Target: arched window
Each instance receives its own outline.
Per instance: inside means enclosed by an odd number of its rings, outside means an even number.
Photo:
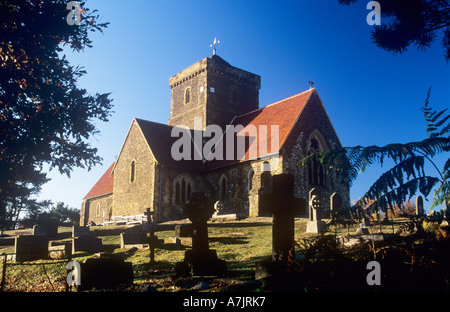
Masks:
[[[189,104],[191,100],[191,88],[189,87],[187,87],[185,91],[185,104]]]
[[[174,191],[175,195],[174,198],[175,204],[177,204],[181,205],[191,198],[191,196],[194,191],[194,183],[191,177],[186,174],[182,174],[175,178],[174,183]]]
[[[327,183],[326,171],[323,165],[320,164],[318,160],[313,160],[309,165],[307,169],[308,179],[309,185],[314,186],[320,186],[325,187]],[[310,137],[308,144],[308,150],[307,154],[310,155],[315,153],[322,152],[326,149],[325,143],[320,133],[316,129]]]
[[[130,182],[134,182],[136,177],[136,163],[134,160],[131,162],[130,169]]]
[[[226,198],[227,194],[228,180],[226,176],[224,175],[223,174],[219,180],[219,200],[222,200]]]
[[[248,173],[248,177],[247,175],[248,181],[248,192],[250,193],[251,189],[252,191],[253,184],[253,180],[254,172],[253,168],[251,168]]]

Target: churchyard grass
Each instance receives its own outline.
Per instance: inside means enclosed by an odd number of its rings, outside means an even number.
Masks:
[[[163,247],[155,249],[155,264],[149,264],[149,248],[120,248],[120,233],[131,229],[126,226],[97,226],[91,227],[91,231],[95,231],[96,235],[102,239],[103,247],[102,252],[122,255],[127,262],[133,262],[135,290],[145,283],[149,283],[159,291],[173,291],[188,289],[192,286],[174,278],[175,272],[174,268],[176,263],[183,260],[185,251],[192,247],[191,238],[181,238],[181,245],[167,243],[170,237],[174,237],[174,228],[176,221],[159,225],[155,234],[161,239],[165,239],[166,243]],[[239,221],[210,220],[208,223],[209,247],[217,251],[218,258],[226,261],[229,272],[229,279],[242,282],[254,280],[254,271],[256,262],[270,258],[272,250],[272,229],[271,218],[250,218]],[[42,273],[42,265],[31,265],[29,266],[8,266],[7,275],[7,283],[16,283],[19,290],[38,291],[62,291],[61,287],[39,286],[48,284],[47,278]],[[297,218],[295,224],[295,241],[315,235],[306,233],[306,227],[307,219]],[[71,228],[59,227],[58,236],[53,241],[63,242],[71,240]],[[65,279],[66,270],[48,267],[47,274],[60,281]],[[34,270],[39,277],[37,281],[27,284],[19,279],[24,270],[28,271],[27,275],[31,275]],[[398,219],[394,228],[389,224],[381,226],[382,231],[386,233],[399,232],[399,227],[404,220]],[[343,225],[337,229],[338,236],[345,236],[348,232],[354,233],[359,225],[353,224],[349,229]],[[94,255],[83,252],[73,254],[72,259],[81,262]],[[14,252],[14,246],[8,245],[0,245],[0,252],[10,253]],[[372,230],[376,233],[380,231],[379,225],[373,225]],[[44,263],[50,259],[28,262],[33,264]],[[17,231],[6,231],[5,234],[12,235],[17,235]],[[333,225],[327,234],[334,235],[335,230]]]

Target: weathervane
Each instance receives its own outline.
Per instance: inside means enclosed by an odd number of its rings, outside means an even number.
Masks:
[[[209,46],[212,47],[213,47],[213,55],[216,55],[216,45],[217,45],[221,42],[218,40],[217,39],[215,36],[213,43]]]
[[[311,78],[308,82],[310,85],[310,89],[312,89],[314,84],[314,83]]]

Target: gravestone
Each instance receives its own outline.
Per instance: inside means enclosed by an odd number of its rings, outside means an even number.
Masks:
[[[309,220],[307,224],[307,228],[306,233],[321,233],[325,231],[326,227],[325,222],[321,220],[321,193],[318,189],[314,188],[309,192]]]
[[[217,254],[215,250],[210,250],[209,248],[207,222],[211,217],[214,212],[214,206],[204,193],[194,192],[184,206],[184,212],[192,223],[193,230],[192,233],[192,249],[186,251],[184,261],[176,263],[176,271],[178,275],[185,276],[220,276],[226,274],[228,271],[226,262],[217,258]]]
[[[150,262],[151,264],[155,263],[155,257],[154,259],[155,252],[155,248],[160,246],[160,245],[164,244],[164,240],[162,239],[158,239],[158,238],[155,234],[154,235],[155,231],[154,223],[152,219],[155,211],[151,211],[150,208],[146,208],[146,212],[144,214],[147,218],[147,220],[146,227],[149,233],[149,237],[147,239],[148,245],[149,243],[150,258]]]
[[[272,238],[272,261],[261,261],[257,263],[255,273],[255,279],[259,279],[271,276],[279,278],[283,276],[287,268],[289,253],[294,245],[294,236],[295,214],[306,214],[306,200],[294,197],[294,176],[289,174],[282,174],[273,176],[273,194],[265,195],[261,195],[260,208],[261,213],[270,213],[273,215]]]
[[[181,224],[175,226],[175,236],[176,238],[187,237],[192,237],[192,233],[193,229],[192,224]]]
[[[149,245],[149,240],[146,234],[147,233],[140,232],[136,232],[138,233],[121,233],[120,236],[120,243],[121,247],[119,248],[131,248],[135,247],[140,248],[144,248]]]
[[[83,226],[74,225],[72,228],[72,237],[76,237],[89,235],[93,235],[94,233],[90,231],[89,227]]]
[[[55,222],[50,222],[52,221],[40,224],[37,224],[33,226],[32,234],[35,235],[46,235],[49,237],[56,237],[58,232],[58,224]]]
[[[76,253],[74,252],[82,251],[90,253],[100,252],[102,249],[102,239],[94,236],[90,236],[84,235],[86,236],[81,236],[72,238],[72,254]]]
[[[416,199],[416,215],[421,216],[419,215],[424,215],[424,207],[423,198],[420,194]]]
[[[15,238],[15,262],[31,261],[35,260],[48,258],[48,247],[49,241],[48,236],[44,235],[20,235]]]
[[[133,270],[131,262],[126,262],[122,259],[118,258],[87,258],[84,263],[80,263],[80,269],[81,273],[80,280],[81,285],[78,286],[78,291],[85,290],[90,290],[94,288],[97,290],[104,289],[116,290],[133,284]]]

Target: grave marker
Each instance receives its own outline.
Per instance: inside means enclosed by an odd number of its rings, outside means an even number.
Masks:
[[[321,220],[321,193],[318,189],[314,188],[309,192],[309,220],[307,224],[307,228],[306,233],[320,233],[325,231],[326,226],[325,222]]]
[[[294,176],[289,174],[281,174],[273,176],[273,194],[265,195],[261,195],[260,208],[261,213],[271,213],[273,216],[272,239],[272,261],[261,261],[257,263],[255,273],[255,279],[259,279],[271,276],[282,279],[287,268],[289,253],[292,249],[294,245],[294,235],[295,215],[306,213],[306,200],[294,197]]]
[[[176,266],[176,271],[178,275],[185,276],[215,276],[227,274],[227,269],[226,262],[217,258],[216,250],[209,250],[207,222],[214,212],[214,208],[213,205],[204,193],[194,192],[184,206],[184,212],[192,223],[193,230],[192,233],[192,249],[185,252],[185,258],[183,262],[178,262]]]
[[[48,236],[44,235],[20,235],[15,238],[15,262],[31,261],[35,260],[48,258],[48,245],[49,241]]]
[[[277,261],[286,262],[291,248],[292,248],[294,241],[294,215],[303,214],[306,212],[306,200],[294,197],[294,176],[289,174],[273,175],[273,194],[261,195],[260,208],[260,212],[264,214],[269,213],[273,214],[272,243],[273,247],[272,256],[272,261]]]
[[[72,238],[72,254],[79,251],[83,251],[91,253],[100,252],[102,249],[102,239],[94,236],[78,236],[80,237],[76,237]]]

